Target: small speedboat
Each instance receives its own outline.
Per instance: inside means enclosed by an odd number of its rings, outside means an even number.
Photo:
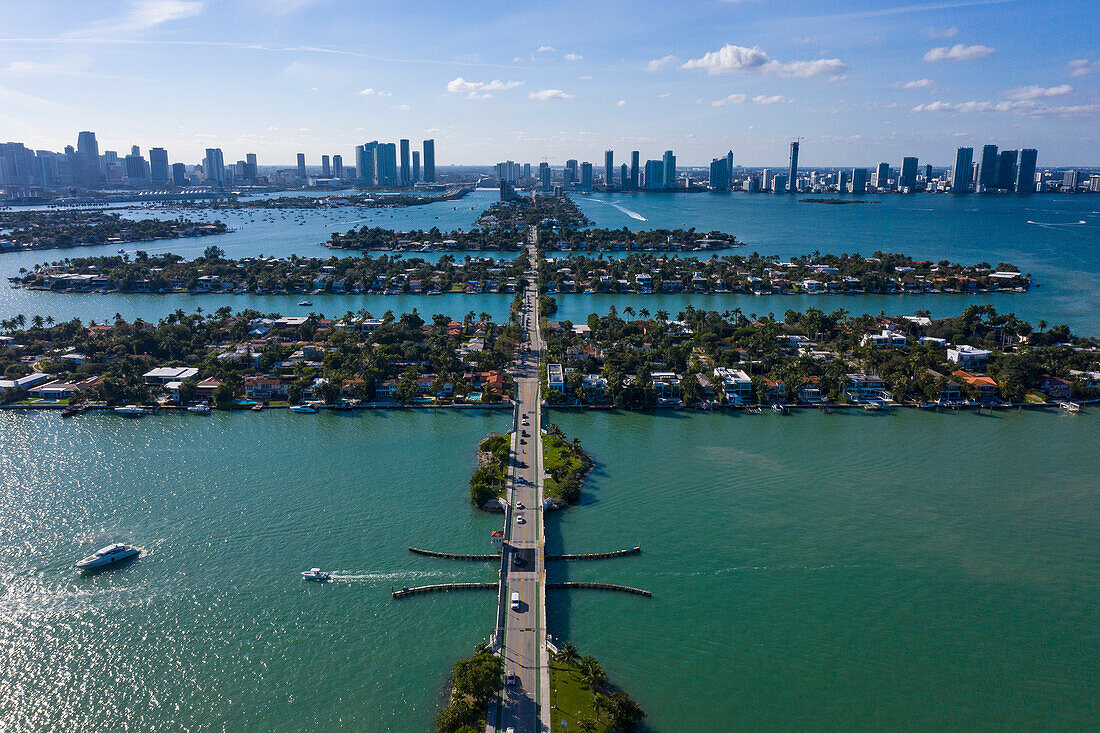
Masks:
[[[330,579],[330,574],[321,570],[320,568],[311,568],[310,570],[301,572],[302,579],[323,582]]]
[[[115,543],[102,548],[77,562],[74,566],[81,569],[92,569],[107,566],[135,556],[141,553],[142,548],[120,543]]]
[[[139,405],[134,405],[130,405],[122,406],[114,408],[114,412],[124,416],[139,417],[145,415],[147,412],[145,408]]]
[[[308,307],[313,305],[312,301],[308,300],[305,300],[298,303],[298,305],[302,307]]]
[[[192,405],[187,408],[187,411],[196,414],[208,414],[212,411],[208,404],[203,403],[201,404]]]
[[[264,409],[264,406],[262,402],[256,404],[251,407],[251,411],[260,411]]]
[[[307,414],[312,414],[317,412],[316,408],[310,405],[294,405],[289,408],[292,412]]]
[[[779,403],[772,403],[772,409],[774,413],[782,414],[786,412],[786,407]]]

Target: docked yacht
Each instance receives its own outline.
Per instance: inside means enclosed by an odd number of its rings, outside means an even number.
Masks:
[[[76,562],[75,567],[82,569],[92,569],[111,565],[140,554],[141,548],[120,543],[115,543],[102,548],[94,553]]]
[[[312,414],[317,412],[317,409],[311,405],[305,404],[295,405],[289,407],[289,410],[293,412],[305,414]]]
[[[122,406],[114,408],[114,412],[121,415],[135,417],[139,417],[145,415],[147,412],[145,408],[139,405],[134,405],[130,405]]]
[[[187,408],[187,411],[196,414],[208,414],[212,411],[209,405],[205,403],[199,403],[201,404],[192,405]]]
[[[330,574],[321,570],[320,568],[311,568],[310,570],[301,572],[302,579],[323,582],[330,579]]]

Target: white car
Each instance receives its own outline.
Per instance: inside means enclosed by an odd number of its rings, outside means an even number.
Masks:
[[[519,510],[523,510],[525,509],[525,505],[521,502],[517,502],[516,505],[516,509]]]
[[[517,524],[525,524],[526,522],[525,518],[522,516],[518,516],[516,520]]]
[[[518,680],[517,674],[513,671],[509,671],[505,678],[505,684],[511,686],[516,684]]]

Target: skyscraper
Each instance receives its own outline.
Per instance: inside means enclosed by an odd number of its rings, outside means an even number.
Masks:
[[[407,139],[402,139],[399,141],[400,151],[400,185],[407,186],[411,184],[412,180],[410,160],[410,141]]]
[[[329,155],[322,155],[322,178],[330,178],[331,176],[330,158]]]
[[[789,193],[797,193],[797,173],[798,165],[799,145],[799,141],[792,141],[790,144],[788,182],[787,189]]]
[[[636,191],[639,187],[640,179],[640,152],[636,150],[631,152],[630,175],[630,188]]]
[[[720,159],[718,158],[713,159],[710,165],[709,182],[711,190],[719,191],[720,190],[727,190],[729,186],[729,180],[727,172],[727,165],[725,157]]]
[[[186,166],[182,163],[176,163],[171,166],[172,185],[177,186],[186,186],[188,183],[186,171]]]
[[[428,183],[434,183],[436,179],[434,139],[428,139],[423,141],[423,151],[424,181]]]
[[[551,190],[551,172],[549,164],[544,161],[539,164],[539,184],[542,191],[547,192]]]
[[[378,147],[378,153],[376,177],[380,186],[398,186],[397,144],[391,143],[380,143]]]
[[[1004,150],[999,153],[997,165],[996,186],[999,190],[1012,191],[1015,182],[1018,154],[1017,150]]]
[[[297,153],[297,175],[299,179],[304,181],[307,176],[306,174],[305,153]]]
[[[864,168],[856,168],[852,170],[851,192],[854,194],[861,194],[866,193],[868,178],[868,170]]]
[[[876,179],[875,184],[878,189],[885,189],[888,185],[890,166],[888,162],[880,162],[877,167],[876,172]]]
[[[728,179],[730,183],[730,187],[732,188],[733,179],[734,159],[734,155],[732,150],[729,150],[726,156],[726,165],[727,169]]]
[[[366,186],[378,185],[375,173],[377,167],[378,141],[372,141],[356,147],[356,171],[358,179]]]
[[[967,147],[961,147],[956,149],[954,161],[952,169],[951,188],[951,193],[968,193],[972,174],[973,148]]]
[[[672,150],[665,150],[662,161],[663,181],[663,189],[671,189],[675,188],[676,182],[676,159]]]
[[[338,154],[334,154],[332,159],[333,167],[333,176],[338,179],[342,179],[344,174],[342,155]]]
[[[209,185],[216,187],[222,187],[224,184],[224,168],[223,155],[221,149],[215,148],[210,149],[206,149],[203,168],[204,174],[204,181]]]
[[[648,160],[645,165],[643,186],[645,190],[660,190],[664,188],[665,184],[665,178],[663,160]]]
[[[582,190],[588,192],[592,191],[593,185],[593,167],[591,163],[586,161],[580,164],[580,182]]]
[[[82,131],[78,134],[77,153],[79,160],[79,172],[74,171],[74,177],[78,176],[77,181],[78,185],[93,186],[102,180],[99,165],[99,151],[95,133],[90,131]]]
[[[575,182],[578,180],[578,161],[575,159],[568,159],[565,165],[565,169],[569,177],[567,184]]]
[[[420,151],[414,150],[412,153],[412,176],[411,183],[418,183],[421,179],[420,173],[421,165]]]
[[[625,189],[629,187],[629,180],[630,176],[629,171],[629,166],[624,162],[620,167],[619,176],[620,184],[620,188]]]
[[[251,184],[255,184],[258,174],[257,157],[255,153],[246,153],[246,162],[245,179]]]
[[[148,184],[150,178],[149,169],[149,164],[141,154],[138,146],[133,146],[131,153],[125,157],[124,168],[128,184],[132,186],[143,185]]]
[[[899,179],[899,189],[905,192],[914,192],[916,189],[916,183],[918,167],[918,159],[915,157],[904,157],[901,168]]]
[[[1019,194],[1029,194],[1035,192],[1035,175],[1037,160],[1037,149],[1023,149],[1020,151],[1015,184],[1015,192]]]
[[[163,184],[169,182],[170,178],[170,173],[167,152],[164,148],[156,147],[149,150],[150,177],[153,184]]]
[[[997,186],[998,146],[988,144],[983,146],[979,163],[978,182],[979,190],[994,190]]]
[[[605,186],[610,189],[614,184],[614,155],[612,150],[606,150],[604,154],[604,170]]]

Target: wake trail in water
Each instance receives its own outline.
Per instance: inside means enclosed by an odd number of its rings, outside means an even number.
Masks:
[[[610,206],[632,218],[639,221],[647,221],[649,220],[637,212],[631,210],[617,203],[601,201],[601,200],[593,198],[586,198],[585,200],[594,202]]]
[[[1062,223],[1050,222],[1041,222],[1029,220],[1025,223],[1046,228],[1054,228],[1076,226],[1088,224],[1086,220],[1080,220],[1076,222],[1066,222]]]

